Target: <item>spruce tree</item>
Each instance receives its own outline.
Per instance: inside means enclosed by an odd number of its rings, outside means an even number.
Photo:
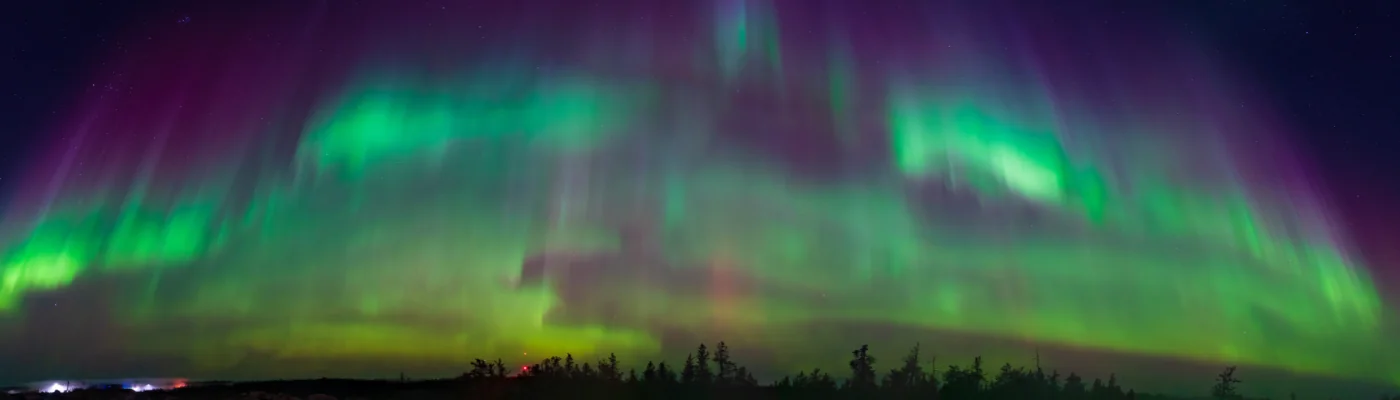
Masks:
[[[659,363],[657,369],[657,376],[659,381],[666,384],[677,383],[677,378],[675,372],[664,362]]]
[[[680,378],[681,383],[689,384],[693,384],[697,382],[697,376],[695,360],[693,355],[688,355],[684,363]]]
[[[644,382],[651,383],[655,383],[658,381],[656,367],[654,363],[649,361],[646,366],[643,373],[642,378]]]
[[[563,365],[564,370],[563,372],[565,377],[572,378],[577,378],[579,374],[578,368],[571,353],[566,353],[566,356],[564,366]]]
[[[699,383],[708,385],[713,382],[713,372],[710,368],[710,364],[711,356],[705,344],[701,343],[696,351],[695,380]]]
[[[1214,399],[1229,400],[1243,399],[1243,396],[1237,393],[1236,384],[1243,382],[1233,376],[1236,370],[1236,366],[1229,366],[1224,371],[1217,375],[1216,383],[1212,388],[1211,393]]]
[[[874,367],[876,359],[868,354],[868,345],[862,345],[861,348],[852,351],[853,360],[848,363],[852,371],[852,376],[849,382],[850,387],[861,390],[872,389],[876,387],[876,373]]]
[[[727,385],[735,381],[736,377],[735,365],[731,361],[728,347],[724,341],[719,342],[714,356],[714,360],[717,366],[718,372],[716,379],[718,383]]]

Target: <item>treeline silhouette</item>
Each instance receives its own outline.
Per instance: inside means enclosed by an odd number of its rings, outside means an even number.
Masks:
[[[952,400],[1122,400],[1183,399],[1178,397],[1139,393],[1120,386],[1115,375],[1090,381],[1072,372],[1064,376],[1057,370],[1046,371],[1037,364],[1029,368],[1005,364],[992,370],[986,367],[979,356],[966,365],[940,365],[934,356],[925,361],[917,344],[892,367],[879,364],[866,345],[852,351],[847,371],[833,373],[814,368],[761,385],[748,369],[734,361],[727,345],[720,341],[713,351],[703,343],[678,366],[662,362],[648,362],[639,372],[635,367],[623,370],[615,354],[593,362],[580,362],[571,355],[547,358],[523,369],[508,368],[502,360],[488,361],[477,358],[466,372],[453,379],[412,381],[402,376],[396,381],[319,380],[202,384],[175,390],[139,393],[115,389],[91,389],[46,396],[53,398],[104,399],[252,399],[256,400],[417,399],[760,399],[929,399]],[[1202,384],[1197,399],[1243,400],[1233,365],[1220,372],[1211,385]],[[1380,400],[1400,400],[1399,396],[1381,396]],[[18,398],[35,398],[30,394]]]
[[[571,355],[548,358],[517,372],[509,371],[502,361],[489,362],[479,359],[458,379],[473,384],[475,394],[489,398],[556,396],[596,398],[804,398],[991,400],[1118,400],[1165,399],[1174,397],[1143,394],[1120,386],[1115,375],[1090,381],[1072,372],[1065,376],[1056,370],[1046,371],[1038,365],[1031,368],[1013,366],[1008,363],[989,371],[979,356],[965,366],[949,364],[939,370],[935,356],[924,362],[919,345],[914,345],[894,368],[882,369],[866,344],[852,351],[848,370],[835,374],[819,369],[799,372],[766,385],[760,384],[748,369],[732,360],[729,346],[720,341],[713,351],[703,343],[679,366],[649,361],[640,373],[636,369],[622,370],[614,353],[594,363],[580,363]],[[1234,367],[1228,367],[1218,375],[1213,386],[1208,387],[1211,399],[1245,399],[1240,393]]]

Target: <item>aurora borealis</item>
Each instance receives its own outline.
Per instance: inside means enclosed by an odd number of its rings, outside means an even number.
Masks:
[[[150,38],[134,29],[129,53],[115,56],[96,78],[115,83],[85,90],[54,126],[0,224],[0,339],[33,368],[16,376],[109,373],[106,366],[74,367],[84,355],[182,366],[179,375],[397,374],[399,364],[447,375],[477,356],[523,363],[550,354],[668,356],[723,337],[746,362],[779,372],[839,361],[848,347],[878,340],[902,344],[945,335],[1208,364],[1229,363],[1337,378],[1400,384],[1395,316],[1289,144],[1286,126],[1242,80],[1177,29],[1146,22],[1130,33],[1106,35],[1088,28],[1081,10],[951,2],[861,4],[835,1],[721,0],[701,2],[633,2],[605,10],[540,1],[506,6],[297,3],[183,28],[181,34]],[[984,353],[997,362],[1030,356],[987,345],[935,350],[954,360]],[[41,352],[13,350],[51,335],[68,344]]]

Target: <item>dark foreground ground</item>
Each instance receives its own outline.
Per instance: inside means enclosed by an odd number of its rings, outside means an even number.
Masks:
[[[326,379],[315,380],[198,384],[179,389],[141,392],[119,389],[84,389],[66,393],[29,393],[11,394],[9,399],[125,399],[135,400],[190,399],[306,400],[393,399],[690,399],[868,399],[874,398],[921,399],[1078,399],[1091,400],[1100,399],[1087,393],[1082,397],[1068,397],[1051,395],[1028,397],[1002,397],[987,393],[971,396],[959,396],[918,389],[902,390],[879,388],[860,390],[850,388],[780,387],[776,385],[740,387],[704,387],[684,384],[664,385],[633,382],[583,384],[551,382],[536,378],[507,378],[495,380],[474,380],[460,379],[412,382]],[[1111,398],[1134,399],[1180,399],[1173,397],[1122,394]]]
[[[641,371],[622,368],[614,354],[595,363],[579,362],[572,356],[552,357],[514,372],[501,361],[475,360],[461,377],[428,381],[331,379],[251,382],[164,382],[179,389],[136,391],[118,388],[89,388],[60,393],[20,392],[9,394],[9,399],[80,399],[165,400],[170,399],[307,400],[510,399],[928,399],[951,400],[1237,400],[1254,399],[1243,396],[1233,366],[1224,368],[1211,380],[1183,389],[1182,393],[1203,393],[1201,397],[1188,398],[1145,394],[1120,385],[1112,373],[1104,380],[1033,367],[984,367],[980,356],[967,366],[947,365],[935,370],[925,369],[916,344],[893,369],[879,368],[865,345],[853,351],[848,371],[832,373],[813,368],[768,384],[760,384],[745,367],[732,362],[727,344],[720,342],[714,351],[702,344],[679,366],[648,362]],[[1335,400],[1400,400],[1400,395],[1361,397],[1305,397]],[[1296,400],[1304,397],[1287,396],[1273,400]]]
[[[8,399],[117,399],[128,400],[205,399],[271,400],[440,399],[797,399],[938,399],[947,400],[968,399],[991,400],[1093,400],[1136,399],[1150,400],[1243,399],[1247,397],[1224,397],[1206,396],[1190,398],[1143,394],[1091,388],[1080,393],[1054,392],[1028,393],[1010,393],[989,388],[970,393],[957,393],[957,388],[930,389],[881,387],[864,389],[845,387],[798,387],[780,384],[742,387],[709,387],[676,383],[671,385],[636,382],[599,382],[591,384],[552,382],[537,378],[506,378],[491,380],[458,379],[412,382],[328,379],[290,381],[196,384],[180,389],[141,392],[119,389],[86,389],[65,393],[28,393],[10,394]],[[1381,400],[1400,400],[1400,395],[1392,399],[1382,396]]]

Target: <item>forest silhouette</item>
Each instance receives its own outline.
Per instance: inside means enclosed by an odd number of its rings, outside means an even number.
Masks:
[[[1234,400],[1255,399],[1243,396],[1235,365],[1224,368],[1210,384],[1202,383],[1199,396],[1185,397],[1140,393],[1120,385],[1115,375],[1090,380],[1075,373],[1006,364],[990,368],[977,356],[968,365],[945,364],[940,367],[937,357],[925,357],[917,343],[893,366],[877,361],[867,344],[851,351],[847,371],[806,370],[766,384],[758,382],[748,368],[735,362],[726,343],[720,341],[713,349],[702,343],[678,366],[664,362],[647,362],[644,367],[623,369],[615,353],[601,360],[581,362],[570,354],[548,358],[522,368],[510,368],[501,360],[475,359],[461,375],[450,379],[410,380],[401,375],[398,380],[344,380],[332,379],[237,383],[219,382],[196,384],[173,390],[135,393],[117,388],[94,388],[42,395],[48,398],[121,399],[249,399],[264,400],[413,399],[892,399],[989,400],[1112,400],[1191,399]],[[1380,395],[1379,400],[1400,400],[1400,395]],[[32,399],[40,394],[15,394],[16,398]]]
[[[726,342],[719,342],[713,350],[701,343],[678,367],[649,361],[641,372],[632,369],[623,374],[614,355],[593,364],[585,362],[580,365],[572,356],[548,358],[524,369],[511,378],[500,359],[493,363],[478,359],[461,379],[481,384],[488,397],[581,395],[590,398],[847,398],[1023,400],[1028,399],[1097,400],[1158,399],[1167,397],[1139,394],[1118,384],[1115,376],[1089,381],[1073,372],[1062,376],[1059,371],[1047,371],[1040,367],[1014,367],[1008,363],[993,371],[989,370],[978,356],[967,366],[949,364],[939,371],[936,357],[924,358],[917,343],[892,369],[880,364],[866,344],[850,352],[849,370],[835,373],[816,369],[800,372],[768,384],[760,384],[747,368],[734,362]],[[1237,388],[1242,382],[1234,377],[1234,367],[1229,367],[1220,374],[1210,392],[1214,399],[1243,399]]]

